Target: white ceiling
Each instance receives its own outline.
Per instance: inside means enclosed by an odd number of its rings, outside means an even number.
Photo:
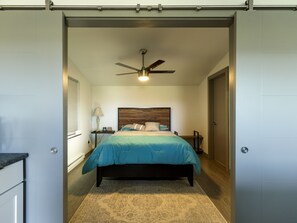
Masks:
[[[73,62],[92,85],[119,85],[123,86],[142,85],[168,86],[191,85],[198,85],[202,80],[211,70],[228,52],[229,44],[228,28],[69,28],[68,33],[68,52],[70,60]],[[139,50],[143,48],[149,50],[145,56],[145,67],[159,59],[166,61],[154,70],[159,70],[172,69],[176,71],[174,74],[150,74],[150,80],[145,83],[138,81],[137,74],[118,76],[114,74],[134,71],[114,64],[120,62],[140,69],[142,61]]]

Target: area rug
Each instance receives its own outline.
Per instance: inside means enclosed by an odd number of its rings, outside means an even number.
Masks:
[[[107,179],[102,181],[100,187],[93,187],[70,221],[70,223],[226,223],[225,220],[196,181],[193,188],[189,184],[186,180],[157,180],[151,181],[147,180],[111,180]]]

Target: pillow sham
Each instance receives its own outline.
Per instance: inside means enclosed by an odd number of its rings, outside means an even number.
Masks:
[[[159,129],[160,127],[160,131],[169,131],[169,129],[167,125],[161,125],[160,123]]]
[[[145,125],[134,123],[133,125],[133,129],[139,131],[144,131],[145,129]]]
[[[132,131],[136,129],[133,128],[133,124],[128,124],[126,125],[121,128],[121,131]]]
[[[158,122],[146,122],[145,125],[145,131],[159,131],[159,127],[160,123]]]

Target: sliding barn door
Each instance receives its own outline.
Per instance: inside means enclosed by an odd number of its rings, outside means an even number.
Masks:
[[[235,50],[236,102],[235,165],[235,184],[236,188],[235,199],[235,223],[277,223],[281,222],[292,223],[297,222],[297,92],[297,73],[296,69],[297,59],[297,14],[293,12],[260,12],[237,12],[234,25],[235,31]]]
[[[65,177],[66,145],[66,132],[65,124],[67,119],[64,99],[66,95],[64,91],[66,86],[65,60],[66,56],[65,43],[65,31],[64,20],[62,12],[40,12],[2,11],[0,15],[0,137],[0,153],[28,152],[27,166],[26,211],[26,223],[62,223],[65,218],[64,204],[66,200],[64,196],[66,186]]]

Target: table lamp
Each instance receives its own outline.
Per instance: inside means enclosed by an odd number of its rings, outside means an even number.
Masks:
[[[102,113],[101,107],[96,107],[93,113],[93,115],[97,117],[96,120],[97,125],[97,129],[95,130],[99,131],[99,128],[100,116],[103,116],[103,111]]]

